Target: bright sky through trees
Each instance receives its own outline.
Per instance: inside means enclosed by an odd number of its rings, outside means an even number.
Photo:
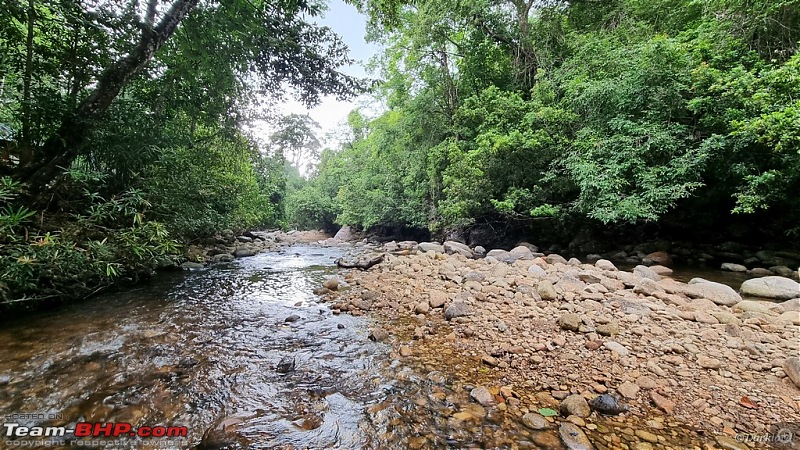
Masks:
[[[353,76],[366,77],[370,76],[364,67],[380,48],[373,44],[365,42],[366,17],[358,13],[355,7],[340,0],[334,0],[329,3],[329,8],[324,17],[316,21],[321,25],[330,27],[335,33],[339,35],[350,49],[350,57],[357,62],[349,66],[342,68],[342,72]],[[345,123],[348,113],[353,109],[372,101],[368,96],[363,96],[351,101],[339,101],[332,96],[326,96],[319,105],[310,109],[293,99],[287,102],[283,109],[283,114],[310,114],[311,118],[320,124],[320,139],[329,145],[334,144],[329,140],[328,135],[336,130],[339,125]]]

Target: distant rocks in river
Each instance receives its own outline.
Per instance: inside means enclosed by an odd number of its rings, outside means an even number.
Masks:
[[[791,279],[777,276],[769,276],[765,277],[751,279],[744,282],[741,287],[741,294],[748,296],[766,298],[778,300],[786,300],[800,297],[800,284]]]

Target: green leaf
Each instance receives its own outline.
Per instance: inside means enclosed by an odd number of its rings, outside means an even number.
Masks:
[[[538,409],[539,414],[540,414],[545,417],[553,417],[558,415],[558,412],[550,408],[540,408],[541,409]]]

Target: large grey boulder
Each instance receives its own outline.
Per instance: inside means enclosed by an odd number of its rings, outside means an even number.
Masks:
[[[333,239],[340,241],[349,241],[353,239],[352,230],[350,226],[344,226],[338,230]]]
[[[450,254],[460,254],[468,258],[472,258],[474,255],[472,250],[466,245],[462,243],[454,241],[446,241],[443,246],[445,253]]]
[[[440,244],[436,243],[428,242],[418,243],[418,249],[423,252],[445,253],[444,246]]]
[[[741,296],[732,288],[724,284],[710,281],[700,278],[693,278],[686,287],[684,293],[690,297],[695,298],[705,298],[719,305],[732,306],[742,301]]]
[[[740,291],[743,295],[757,297],[782,300],[786,300],[800,297],[800,283],[790,279],[778,276],[769,276],[765,277],[747,280],[741,286]]]
[[[490,257],[502,262],[512,263],[515,260],[508,251],[500,249],[491,249],[486,255],[486,257]]]
[[[517,260],[533,260],[534,258],[533,253],[529,247],[523,245],[516,247],[509,252],[509,256]]]

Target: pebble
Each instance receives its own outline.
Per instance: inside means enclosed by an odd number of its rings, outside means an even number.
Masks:
[[[624,357],[629,355],[630,351],[621,344],[617,342],[613,341],[608,341],[603,344],[605,348],[609,350],[618,354],[619,356]]]
[[[492,395],[487,388],[482,386],[478,386],[470,391],[470,397],[481,405],[486,406],[492,405],[494,403],[494,399]]]
[[[608,394],[604,394],[596,397],[589,401],[588,403],[591,408],[601,414],[608,415],[615,415],[620,414],[628,410],[628,408],[620,403],[614,396]]]
[[[563,417],[572,415],[583,418],[587,417],[591,414],[591,410],[585,398],[578,394],[573,394],[566,397],[561,403],[559,407],[559,411]]]
[[[635,399],[640,391],[640,387],[633,383],[626,381],[617,387],[617,391],[624,397],[630,399]]]
[[[645,430],[636,430],[635,435],[641,439],[651,443],[657,443],[658,441],[658,436],[652,433]]]
[[[576,314],[571,313],[560,316],[557,323],[562,329],[572,331],[578,331],[582,322],[580,317]]]
[[[702,354],[698,355],[697,362],[702,368],[711,369],[717,369],[721,367],[723,363],[719,360]]]
[[[657,385],[656,381],[653,379],[647,376],[641,376],[636,379],[636,383],[640,388],[645,389],[654,389]]]
[[[544,430],[550,428],[550,423],[544,417],[539,414],[535,413],[527,413],[522,416],[521,421],[525,426],[533,430]]]
[[[652,401],[656,406],[664,411],[669,414],[673,413],[675,407],[675,403],[670,399],[655,391],[650,391],[650,397]]]

